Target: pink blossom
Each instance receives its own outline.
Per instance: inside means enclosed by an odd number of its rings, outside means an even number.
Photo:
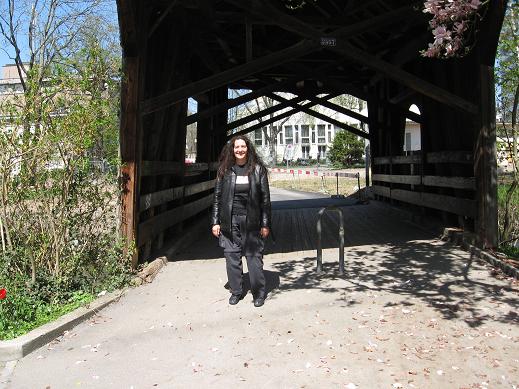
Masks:
[[[471,8],[475,10],[476,10],[480,7],[481,3],[480,0],[471,0],[471,2],[467,5]]]
[[[435,43],[439,44],[443,43],[444,40],[451,40],[451,31],[447,30],[445,26],[440,26],[436,28],[435,28],[432,32],[435,39]]]
[[[470,43],[464,41],[471,39],[471,32],[478,18],[482,18],[478,13],[483,3],[479,0],[425,0],[423,12],[431,14],[432,18],[429,23],[434,39],[433,44],[429,44],[428,49],[422,52],[422,55],[429,57],[444,57],[446,58],[464,54],[463,47]]]

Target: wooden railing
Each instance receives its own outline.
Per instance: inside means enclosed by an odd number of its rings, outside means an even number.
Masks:
[[[433,193],[429,192],[427,188],[447,188],[476,191],[476,182],[475,177],[455,177],[408,174],[372,174],[372,182],[390,184],[389,186],[374,184],[371,188],[371,193],[384,197],[412,204],[450,212],[454,214],[466,216],[474,218],[476,214],[476,203],[473,195],[465,195],[469,198]],[[459,151],[456,152],[437,152],[427,153],[424,158],[420,155],[381,157],[374,158],[374,165],[431,164],[449,163],[454,164],[473,164],[472,153]],[[391,184],[412,185],[410,190],[398,188],[393,188]]]
[[[170,188],[155,192],[141,195],[139,201],[139,209],[141,213],[153,209],[160,209],[161,206],[173,201],[181,201],[183,204],[171,209],[166,210],[155,214],[149,218],[139,223],[136,246],[141,247],[152,240],[167,229],[195,215],[208,208],[211,204],[213,197],[212,193],[206,195],[202,197],[198,196],[193,199],[189,198],[211,190],[215,184],[215,179],[209,179],[207,180],[187,185]],[[143,161],[142,166],[141,176],[147,177],[163,175],[171,175],[178,176],[183,174],[186,177],[202,176],[204,173],[208,175],[216,170],[218,163],[202,163],[184,164],[180,162]]]

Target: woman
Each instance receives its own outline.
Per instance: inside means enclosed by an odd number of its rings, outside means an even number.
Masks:
[[[242,265],[242,254],[246,257],[255,308],[263,305],[265,300],[265,277],[263,271],[263,255],[264,243],[270,232],[271,224],[271,206],[267,170],[261,161],[249,139],[244,136],[236,136],[223,148],[220,158],[214,195],[212,214],[212,234],[219,238],[219,244],[224,250],[228,280],[231,292],[228,304],[235,305],[243,298]]]

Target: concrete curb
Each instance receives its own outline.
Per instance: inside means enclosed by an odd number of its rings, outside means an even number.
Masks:
[[[519,270],[487,252],[477,247],[473,244],[474,240],[474,236],[459,229],[451,228],[445,228],[441,240],[448,241],[462,247],[465,250],[477,257],[502,270],[507,275],[519,279]]]
[[[60,335],[65,331],[69,330],[78,324],[89,318],[113,302],[118,300],[126,291],[122,291],[115,291],[107,294],[97,299],[84,307],[81,307],[61,317],[54,321],[41,326],[33,330],[28,333],[11,340],[4,341],[0,341],[0,361],[11,361],[19,359],[50,342]]]

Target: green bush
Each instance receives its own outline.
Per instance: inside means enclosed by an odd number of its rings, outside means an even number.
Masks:
[[[129,256],[124,256],[117,236],[119,191],[116,172],[119,166],[117,159],[119,88],[117,73],[107,70],[103,64],[103,51],[93,44],[80,63],[60,63],[53,67],[44,84],[38,82],[38,66],[34,65],[27,74],[25,93],[13,95],[0,109],[0,209],[0,289],[7,289],[7,297],[0,301],[0,339],[13,338],[91,300],[102,290],[112,290],[128,283],[131,272]],[[107,161],[115,169],[99,169],[99,161]]]
[[[328,156],[333,166],[344,167],[352,167],[359,164],[362,164],[362,158],[364,151],[364,142],[355,135],[346,131],[342,131],[336,134],[332,145],[328,153]]]
[[[0,287],[7,291],[6,298],[0,301],[0,340],[12,339],[77,308],[92,301],[100,291],[110,291],[128,285],[131,276],[129,259],[125,261],[119,245],[114,245],[112,241],[99,242],[97,253],[95,257],[82,257],[82,266],[78,266],[76,271],[64,277],[57,277],[44,269],[39,269],[34,282],[26,275],[19,271],[13,272],[18,267],[29,269],[27,256],[31,253],[20,250],[0,254]]]
[[[500,235],[500,239],[503,243],[500,248],[504,245],[510,245],[511,239],[519,237],[519,190],[516,188],[512,194],[509,206],[507,231],[505,233],[505,221],[506,199],[507,193],[511,186],[511,183],[500,183],[498,186],[498,219]]]

